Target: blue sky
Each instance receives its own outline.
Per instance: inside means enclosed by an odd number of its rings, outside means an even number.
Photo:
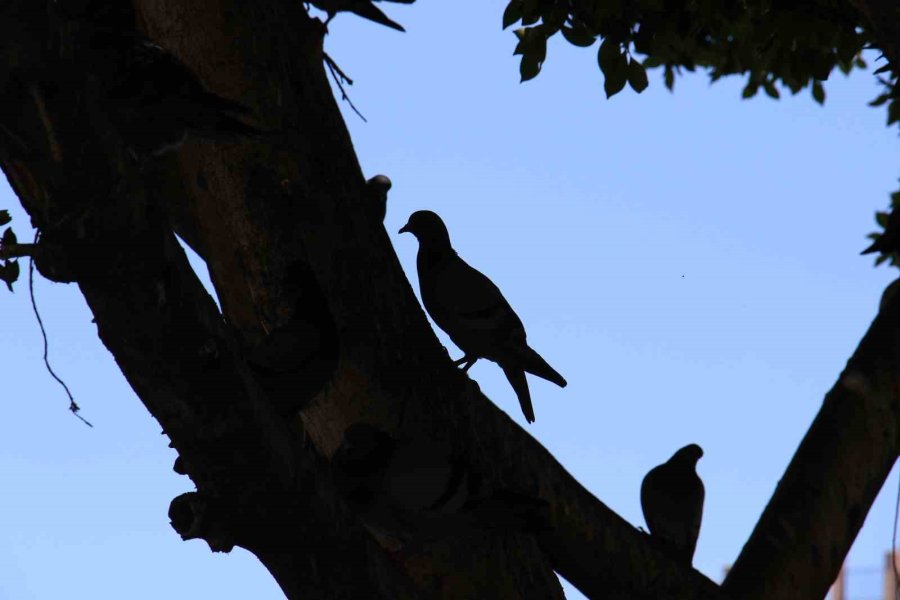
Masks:
[[[729,79],[710,86],[702,74],[679,79],[671,95],[656,72],[642,96],[627,90],[607,102],[594,52],[553,42],[541,76],[519,85],[513,34],[499,30],[503,3],[424,4],[381,6],[408,31],[399,33],[345,14],[334,19],[325,49],[356,82],[349,92],[369,123],[344,110],[365,174],[387,173],[393,180],[385,225],[415,290],[415,239],[395,234],[413,210],[428,208],[442,215],[461,256],[496,282],[525,323],[531,345],[570,381],[566,389],[531,379],[537,423],[525,426],[514,395],[497,366],[481,360],[470,372],[491,399],[517,420],[593,493],[628,521],[643,526],[638,492],[643,474],[684,444],[698,442],[707,452],[698,467],[708,494],[695,566],[717,581],[741,548],[820,404],[874,316],[881,292],[897,273],[858,255],[897,181],[897,132],[886,128],[884,111],[865,106],[878,92],[870,74],[832,75],[824,108],[808,96],[740,100],[741,81]],[[65,395],[43,370],[40,340],[23,279],[14,295],[1,293],[0,364],[4,417],[0,422],[0,471],[6,477],[0,499],[0,600],[67,597],[118,598],[280,598],[280,591],[262,567],[245,551],[213,556],[202,541],[182,542],[167,524],[167,503],[191,484],[170,470],[175,455],[102,346],[77,288],[37,280],[36,293],[50,337],[52,362],[96,427],[88,430],[67,412]],[[879,567],[888,547],[899,477],[894,469],[848,559],[851,567]],[[0,208],[11,208],[20,237],[27,237],[27,220],[8,188],[3,187]],[[854,594],[877,595],[880,581],[864,590],[851,583]],[[439,332],[454,358],[461,353]]]

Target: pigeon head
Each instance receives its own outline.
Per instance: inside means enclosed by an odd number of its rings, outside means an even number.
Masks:
[[[692,467],[696,467],[696,462],[704,455],[702,448],[696,444],[689,444],[676,452],[668,462],[670,463]]]
[[[416,237],[421,245],[426,246],[437,247],[444,246],[449,247],[450,243],[448,230],[441,219],[436,213],[426,210],[421,210],[413,213],[409,218],[408,222],[399,231],[399,233],[410,232]]]

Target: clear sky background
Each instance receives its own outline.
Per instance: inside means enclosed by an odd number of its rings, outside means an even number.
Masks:
[[[513,33],[499,29],[503,2],[419,3],[412,6],[380,5],[409,31],[402,34],[346,14],[335,18],[325,48],[355,82],[351,97],[369,123],[344,110],[366,176],[384,172],[394,180],[385,225],[415,289],[415,239],[395,233],[414,210],[429,208],[444,217],[459,255],[494,280],[524,321],[531,345],[570,381],[566,389],[531,378],[537,423],[525,426],[514,394],[497,366],[481,360],[470,372],[491,399],[520,423],[596,496],[634,525],[643,525],[638,492],[643,475],[686,443],[699,442],[707,452],[697,467],[708,492],[695,566],[715,580],[737,556],[821,403],[877,311],[881,291],[898,273],[858,255],[897,182],[898,131],[885,128],[885,110],[865,106],[879,92],[870,74],[832,75],[824,108],[814,103],[806,90],[796,98],[740,100],[741,81],[732,78],[711,86],[700,73],[678,79],[674,95],[665,90],[659,72],[651,72],[651,87],[639,96],[628,90],[606,101],[594,49],[577,49],[555,39],[540,77],[520,86]],[[181,542],[165,516],[171,498],[193,487],[170,469],[175,455],[102,346],[78,288],[36,280],[36,295],[52,343],[51,360],[96,428],[88,429],[68,413],[65,395],[43,368],[39,335],[22,278],[14,295],[0,289],[0,474],[0,600],[75,598],[110,599],[281,598],[275,582],[248,552],[212,555],[203,541]],[[852,568],[880,567],[889,545],[899,476],[896,469],[876,502],[848,560]],[[0,207],[11,209],[20,238],[28,238],[27,218],[5,185]],[[878,596],[879,578],[850,575],[851,597]],[[462,354],[439,332],[454,358]],[[567,585],[568,598],[582,597]]]

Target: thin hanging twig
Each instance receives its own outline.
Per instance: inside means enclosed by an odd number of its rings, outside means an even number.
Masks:
[[[43,341],[43,359],[47,370],[52,377],[62,386],[70,401],[69,410],[79,419],[88,426],[93,428],[92,424],[79,414],[80,408],[75,401],[73,396],[65,382],[54,372],[48,359],[48,352],[49,348],[47,334],[36,304],[33,283],[34,261],[33,256],[29,258],[29,292],[33,310],[37,321],[39,325]],[[37,244],[40,232],[36,232],[33,244]]]

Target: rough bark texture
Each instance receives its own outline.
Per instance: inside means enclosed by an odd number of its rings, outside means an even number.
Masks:
[[[43,237],[34,252],[40,272],[57,281],[77,281],[95,316],[99,334],[142,401],[162,425],[180,455],[179,468],[191,476],[198,490],[174,499],[168,514],[184,539],[203,538],[217,551],[241,544],[259,556],[290,598],[562,598],[554,567],[593,597],[717,596],[717,587],[695,572],[683,572],[628,525],[586,492],[539,446],[453,369],[427,325],[380,222],[371,222],[362,203],[364,181],[322,67],[322,29],[292,0],[272,3],[144,0],[137,3],[137,21],[147,34],[190,65],[215,92],[251,106],[270,135],[260,145],[187,142],[178,153],[137,163],[128,155],[93,102],[96,87],[65,59],[65,48],[55,45],[52,24],[28,3],[8,5],[3,28],[13,39],[4,76],[3,169]],[[327,463],[347,425],[362,418],[390,431],[449,435],[489,485],[541,495],[552,503],[554,529],[539,537],[476,532],[393,555],[378,547],[332,490]],[[220,314],[190,269],[171,231],[175,231],[206,259],[225,315]],[[303,411],[292,425],[281,416]]]
[[[797,451],[751,536],[724,582],[723,587],[732,599],[765,598],[769,600],[824,597],[835,578],[870,508],[900,453],[900,296],[895,282],[886,292],[881,310],[835,385],[826,397],[820,411]]]
[[[190,140],[176,153],[138,163],[128,156],[93,99],[94,87],[66,62],[49,20],[28,1],[10,2],[0,12],[0,30],[10,43],[2,51],[0,164],[42,236],[34,253],[39,271],[53,280],[77,282],[95,316],[99,334],[139,396],[170,437],[198,491],[175,498],[168,514],[184,539],[203,538],[216,551],[240,545],[257,554],[290,598],[562,598],[556,570],[591,598],[721,598],[720,589],[699,573],[676,566],[640,533],[582,488],[544,449],[483,396],[473,382],[453,368],[427,324],[380,222],[370,220],[364,203],[364,180],[322,67],[322,30],[297,0],[136,0],[137,21],[146,33],[189,65],[216,93],[251,106],[268,135],[256,144],[214,144]],[[334,492],[327,466],[346,426],[362,419],[390,432],[447,437],[490,487],[539,496],[549,502],[552,526],[536,536],[474,532],[393,554],[378,546]],[[173,230],[206,260],[223,309],[221,315],[190,269]],[[883,362],[873,350],[856,367],[880,391]],[[868,454],[852,453],[839,460],[858,465]],[[878,478],[855,480],[869,491]],[[787,475],[803,488],[807,475]],[[861,519],[870,504],[858,504]]]

